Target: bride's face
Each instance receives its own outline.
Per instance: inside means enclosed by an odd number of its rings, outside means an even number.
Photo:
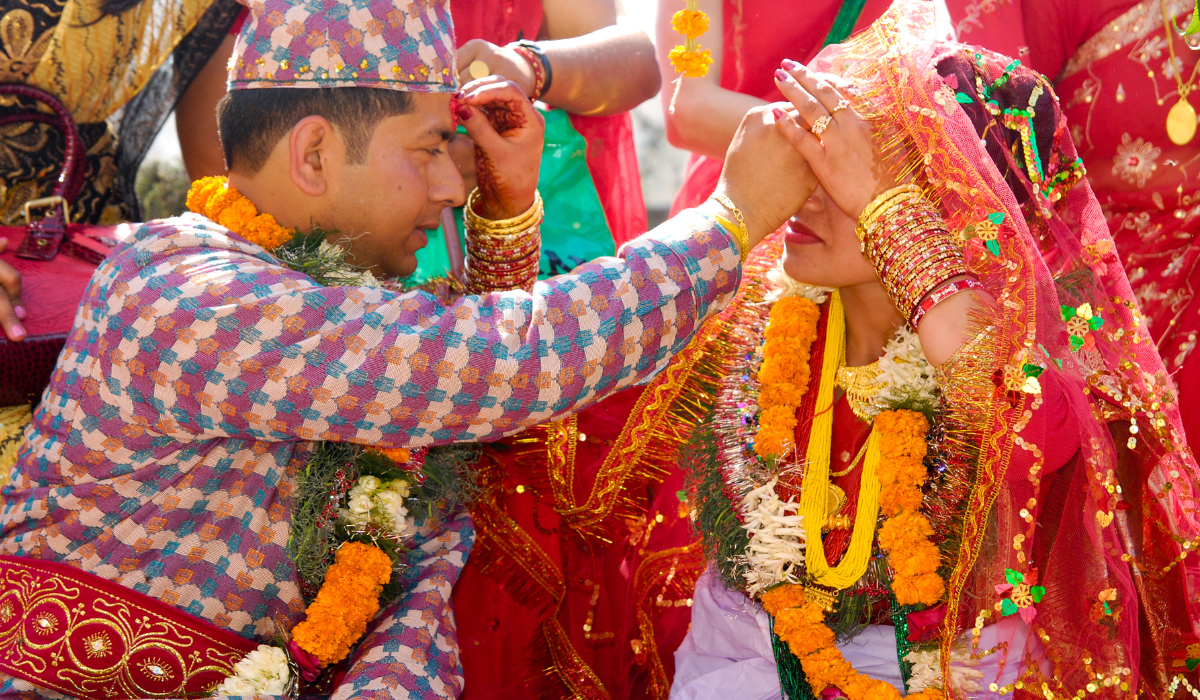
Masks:
[[[785,226],[785,251],[782,265],[788,275],[799,282],[826,287],[841,288],[878,281],[875,271],[861,251],[856,232],[856,221],[841,210],[819,186],[803,207]]]

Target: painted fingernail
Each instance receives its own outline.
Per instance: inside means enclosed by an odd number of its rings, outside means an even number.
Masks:
[[[784,59],[781,64],[785,70],[793,70],[797,68],[802,67],[802,64],[790,59]]]
[[[789,76],[787,72],[781,69],[776,69],[775,76],[776,80],[781,81],[786,81]]]
[[[772,113],[776,121],[781,121],[785,118],[785,113],[781,109],[777,108],[773,108]]]
[[[14,312],[18,319],[25,320],[27,313],[23,306],[18,305],[14,307]]]
[[[21,325],[13,325],[9,330],[8,334],[12,340],[16,341],[22,339],[26,336],[26,332]]]
[[[461,105],[456,108],[455,113],[457,117],[460,121],[465,121],[471,118],[472,112],[470,108],[466,106]]]

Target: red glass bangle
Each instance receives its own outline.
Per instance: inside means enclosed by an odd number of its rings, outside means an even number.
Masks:
[[[972,277],[968,277],[963,279],[941,286],[926,297],[914,311],[910,324],[915,331],[918,327],[921,321],[926,313],[939,304],[957,293],[973,289],[985,289],[980,281]]]

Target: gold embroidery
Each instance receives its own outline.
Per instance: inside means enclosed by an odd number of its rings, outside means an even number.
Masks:
[[[84,639],[85,651],[89,659],[100,658],[106,656],[112,651],[113,645],[111,640],[104,632],[99,632],[89,636]]]
[[[117,16],[100,16],[99,4],[91,0],[68,0],[42,57],[26,82],[56,95],[71,112],[77,123],[100,122],[107,118],[142,88],[179,42],[194,27],[213,0],[168,0],[164,2],[142,3]]]
[[[1106,57],[1162,29],[1160,0],[1143,0],[1140,3],[1109,23],[1085,42],[1067,63],[1056,82],[1059,82],[1084,69],[1089,65]],[[1178,17],[1194,7],[1191,0],[1166,0],[1167,11],[1173,16]]]
[[[0,82],[13,83],[23,83],[28,75],[33,71],[45,52],[53,31],[47,28],[35,41],[33,36],[35,24],[32,14],[25,9],[14,9],[0,18],[0,42],[3,48],[3,53],[0,57]]]
[[[8,559],[0,569],[0,668],[1,672],[28,680],[35,679],[37,685],[73,696],[93,698],[108,696],[107,691],[119,687],[126,697],[156,697],[179,696],[211,681],[217,682],[232,673],[233,666],[245,653],[211,639],[204,651],[184,651],[196,645],[198,633],[156,615],[123,598],[72,579],[39,571],[36,562],[25,563]],[[142,687],[141,678],[154,683],[152,687]]]

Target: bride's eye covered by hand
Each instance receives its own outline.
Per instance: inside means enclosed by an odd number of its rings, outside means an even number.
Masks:
[[[840,208],[856,220],[865,207],[880,193],[894,186],[896,181],[886,168],[876,148],[870,124],[855,110],[851,88],[835,76],[814,73],[798,63],[786,59],[775,74],[776,84],[795,109],[776,115],[777,126],[788,140],[806,159],[827,193]]]

